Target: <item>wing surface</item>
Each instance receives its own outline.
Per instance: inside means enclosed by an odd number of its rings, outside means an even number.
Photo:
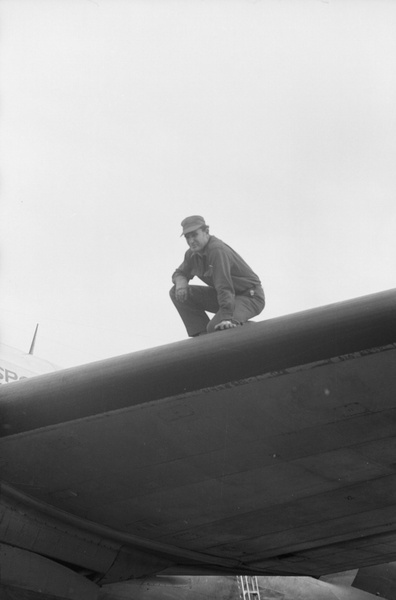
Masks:
[[[4,386],[0,389],[1,433],[2,520],[0,526],[1,543],[49,558],[104,584],[160,572],[181,573],[300,575],[318,576],[396,560],[396,289],[386,292],[50,374]]]

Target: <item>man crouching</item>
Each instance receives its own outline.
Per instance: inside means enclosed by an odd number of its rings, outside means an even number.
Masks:
[[[174,285],[170,292],[170,296],[184,323],[190,337],[239,326],[251,318],[261,313],[265,305],[264,292],[259,278],[241,257],[229,246],[214,236],[209,234],[209,227],[202,216],[193,215],[183,220],[181,224],[189,248],[186,252],[182,264],[177,268],[172,277]],[[189,281],[196,276],[207,285],[189,285]],[[215,313],[211,321],[205,312]]]

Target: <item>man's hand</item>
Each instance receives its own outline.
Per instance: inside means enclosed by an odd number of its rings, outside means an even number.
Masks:
[[[217,325],[216,325],[214,329],[217,330],[221,330],[233,328],[237,327],[237,324],[236,324],[230,320],[224,320]]]
[[[182,303],[186,301],[188,298],[189,291],[187,285],[185,286],[176,287],[175,293],[176,299],[177,301]]]

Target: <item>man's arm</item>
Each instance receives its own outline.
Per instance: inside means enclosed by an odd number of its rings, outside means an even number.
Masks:
[[[188,296],[188,281],[186,277],[180,275],[174,278],[175,288],[175,294],[176,300],[180,302],[184,302],[187,300]]]
[[[175,296],[178,301],[183,302],[187,300],[188,296],[188,282],[191,278],[191,270],[188,263],[188,257],[186,252],[185,258],[182,264],[175,271],[172,276],[172,280],[175,285]]]

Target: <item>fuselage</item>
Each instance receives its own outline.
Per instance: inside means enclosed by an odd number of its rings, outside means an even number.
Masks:
[[[31,354],[25,353],[21,351],[4,344],[0,344],[0,385],[13,382],[43,374],[53,372],[59,369],[56,365],[48,361],[39,358]]]

